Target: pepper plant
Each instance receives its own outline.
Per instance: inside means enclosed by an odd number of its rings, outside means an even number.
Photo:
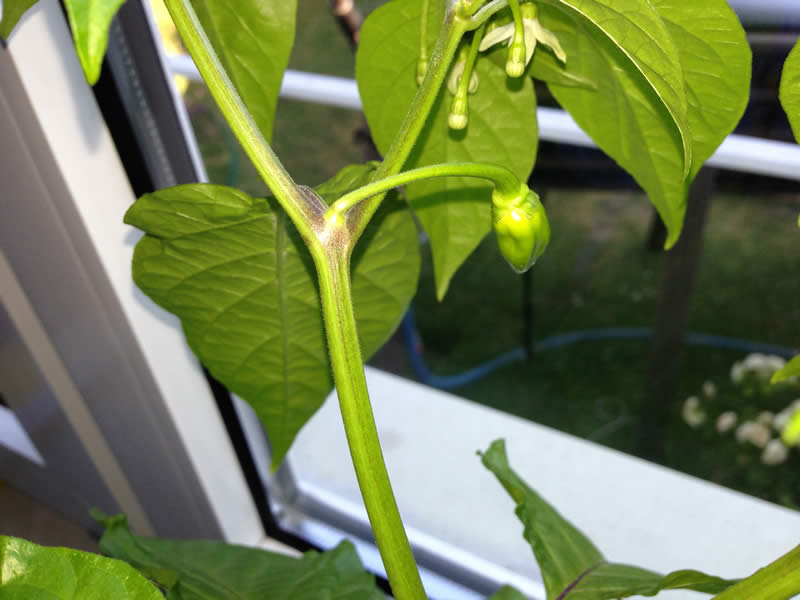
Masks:
[[[639,181],[667,227],[667,248],[677,242],[685,215],[688,189],[703,164],[736,125],[748,100],[751,56],[742,27],[726,0],[392,0],[371,13],[361,30],[356,76],[370,130],[384,160],[345,168],[331,180],[313,189],[295,182],[269,146],[279,84],[293,43],[296,0],[165,0],[172,18],[214,99],[272,195],[257,199],[232,188],[208,184],[181,185],[142,196],[126,213],[125,221],[145,232],[133,257],[133,280],[151,299],[180,318],[190,346],[217,379],[252,405],[270,435],[273,468],[280,464],[297,433],[335,385],[358,483],[394,595],[401,599],[424,598],[424,590],[395,502],[372,415],[363,364],[392,333],[415,293],[420,259],[414,213],[431,243],[438,297],[442,299],[456,270],[492,229],[501,252],[515,271],[528,270],[546,249],[552,231],[540,199],[527,183],[535,164],[538,138],[537,93],[542,84],[596,144]],[[498,440],[482,458],[512,497],[543,575],[548,599],[611,599],[684,587],[729,598],[788,598],[800,590],[797,550],[739,584],[688,570],[664,576],[606,561],[599,549],[513,473]],[[119,518],[105,520],[104,551],[127,560],[176,598],[225,597],[233,589],[245,597],[293,593],[292,582],[247,580],[248,570],[279,559],[219,545],[201,547],[133,537]],[[78,54],[90,82],[97,79],[111,19],[122,0],[65,0]],[[345,583],[354,562],[348,556],[325,563],[347,567],[345,579],[337,579],[313,556],[291,573],[335,588],[331,597],[373,597],[375,588]],[[7,36],[32,0],[6,0],[0,35]],[[787,105],[798,110],[797,85],[790,83]],[[505,587],[496,598],[520,597],[518,592]]]

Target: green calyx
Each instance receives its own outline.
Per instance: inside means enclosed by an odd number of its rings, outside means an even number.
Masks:
[[[493,225],[500,251],[513,269],[519,273],[523,273],[533,266],[546,249],[550,239],[550,226],[546,213],[538,195],[522,183],[516,195],[504,194],[496,188],[492,195],[492,207]]]

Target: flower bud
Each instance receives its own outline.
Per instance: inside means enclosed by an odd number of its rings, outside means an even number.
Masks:
[[[416,81],[418,86],[421,86],[427,71],[429,62],[427,58],[420,57],[417,62],[416,75]]]
[[[508,76],[514,78],[521,77],[525,70],[527,64],[526,57],[527,53],[524,39],[521,35],[519,38],[515,37],[509,47],[506,65],[505,69]]]
[[[452,101],[448,118],[448,126],[454,130],[461,130],[467,127],[468,121],[468,101],[466,96],[457,95]]]
[[[495,189],[492,196],[492,204],[493,222],[499,248],[504,257],[516,272],[522,273],[528,270],[544,252],[550,240],[550,225],[545,211],[537,195],[523,183],[517,196],[511,198],[507,197]]]

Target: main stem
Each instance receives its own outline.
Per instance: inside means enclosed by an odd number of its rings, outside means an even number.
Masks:
[[[379,441],[369,398],[356,326],[351,289],[349,252],[344,245],[339,246],[334,243],[323,249],[312,250],[319,278],[321,299],[328,345],[341,412],[352,460],[371,526],[395,597],[399,600],[423,600],[426,596],[395,500]]]

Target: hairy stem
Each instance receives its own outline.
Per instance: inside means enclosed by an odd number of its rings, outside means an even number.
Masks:
[[[234,133],[262,178],[305,239],[311,239],[313,235],[311,224],[318,207],[304,196],[276,156],[256,124],[227,74],[203,29],[190,0],[164,0],[173,21],[207,86]]]
[[[329,208],[325,214],[326,221],[335,220],[340,215],[344,215],[361,202],[379,194],[383,194],[394,188],[414,182],[437,177],[466,177],[486,179],[492,182],[503,194],[512,195],[518,192],[521,183],[514,173],[505,167],[495,165],[478,163],[443,163],[445,164],[432,165],[411,170],[370,183],[341,197]]]
[[[425,593],[394,497],[379,441],[368,394],[355,320],[350,282],[350,269],[349,254],[345,245],[332,243],[327,250],[312,250],[319,278],[322,307],[331,362],[343,421],[354,467],[371,526],[395,597],[399,600],[420,600],[426,598]]]
[[[411,106],[392,144],[374,177],[376,181],[400,172],[420,134],[429,115],[463,35],[468,30],[468,21],[458,15],[451,7],[446,14],[443,26],[438,37],[424,78],[415,96]],[[359,205],[358,210],[352,212],[353,245],[361,234],[369,221],[377,210],[385,194],[380,194]]]

